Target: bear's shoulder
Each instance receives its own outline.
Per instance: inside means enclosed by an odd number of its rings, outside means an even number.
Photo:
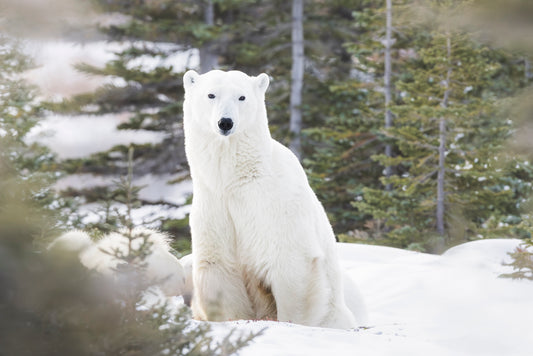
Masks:
[[[287,147],[276,140],[272,139],[272,166],[273,170],[279,174],[283,174],[288,176],[287,179],[296,180],[305,180],[307,183],[307,177],[303,168],[295,154]]]

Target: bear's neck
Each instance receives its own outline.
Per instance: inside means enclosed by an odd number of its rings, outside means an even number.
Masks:
[[[186,141],[187,153],[193,181],[201,184],[214,190],[228,192],[232,190],[261,179],[266,176],[271,174],[272,139],[266,123],[248,131],[231,135],[227,137],[215,136],[207,141],[204,137],[193,137],[199,132],[186,132]],[[201,132],[198,136],[202,136]]]

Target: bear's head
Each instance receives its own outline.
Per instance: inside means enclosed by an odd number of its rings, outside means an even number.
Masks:
[[[264,101],[265,93],[269,83],[269,76],[263,73],[256,77],[251,77],[240,71],[227,71],[213,70],[202,75],[192,70],[188,70],[183,77],[183,83],[185,92],[184,110],[186,125],[192,124],[201,129],[222,136],[229,136],[243,132],[259,124],[258,120],[266,122],[266,113]]]

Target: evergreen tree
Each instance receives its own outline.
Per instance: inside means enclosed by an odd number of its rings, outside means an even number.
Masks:
[[[0,180],[0,193],[6,200],[9,196],[16,203],[10,210],[14,217],[19,212],[17,208],[20,204],[37,209],[43,213],[39,215],[42,220],[40,224],[29,224],[34,227],[39,226],[39,229],[33,231],[34,237],[39,235],[38,243],[42,243],[57,226],[44,218],[55,214],[51,208],[44,214],[42,207],[50,207],[56,197],[49,186],[55,179],[54,157],[47,149],[37,144],[27,142],[27,134],[39,121],[42,116],[42,109],[35,100],[36,89],[26,83],[22,77],[22,73],[32,67],[31,59],[22,53],[19,41],[0,34],[0,158],[2,162],[0,170],[6,177],[5,181]],[[23,183],[26,189],[10,189]]]
[[[504,263],[505,266],[511,266],[514,272],[500,275],[501,278],[523,279],[533,280],[533,251],[532,253],[533,241],[530,239],[526,240],[512,252],[507,254],[512,258],[512,263]]]
[[[417,249],[435,251],[443,248],[443,243],[452,244],[472,238],[499,236],[528,236],[527,220],[521,209],[526,205],[530,189],[528,163],[514,154],[503,154],[502,150],[513,129],[509,114],[498,104],[523,87],[523,71],[517,57],[474,40],[470,35],[458,29],[450,32],[450,56],[444,27],[437,29],[434,25],[443,24],[445,3],[433,3],[442,11],[432,14],[426,5],[420,17],[420,2],[394,1],[395,16],[392,31],[395,42],[391,49],[390,87],[394,93],[390,98],[390,109],[394,116],[394,125],[387,129],[383,123],[387,106],[383,97],[387,84],[382,82],[386,67],[386,6],[384,2],[362,2],[353,8],[355,40],[345,45],[353,59],[352,76],[338,80],[325,91],[333,103],[328,109],[327,119],[306,131],[313,143],[313,153],[304,161],[316,190],[330,215],[333,224],[341,240],[376,242]],[[395,167],[395,175],[388,176],[386,167]],[[430,19],[424,23],[412,23],[415,18]],[[449,2],[445,5],[463,6],[463,2]]]
[[[483,228],[491,218],[501,222],[509,216],[517,216],[520,222],[520,213],[516,208],[515,190],[503,182],[511,180],[512,173],[498,165],[498,154],[501,150],[512,129],[507,119],[496,112],[495,99],[503,95],[495,85],[504,77],[505,54],[471,40],[466,34],[454,30],[449,22],[454,12],[462,11],[463,2],[449,2],[444,5],[435,3],[439,16],[445,18],[444,28],[427,29],[427,36],[417,43],[417,56],[407,63],[405,73],[396,84],[403,100],[392,109],[396,116],[396,126],[386,131],[396,142],[400,155],[394,158],[376,154],[373,158],[384,165],[401,165],[401,173],[381,180],[385,184],[391,184],[394,188],[390,192],[374,188],[365,189],[364,200],[354,204],[360,211],[371,214],[375,219],[379,219],[391,230],[385,233],[390,242],[398,246],[433,251],[437,251],[448,245],[491,233]]]
[[[316,191],[327,210],[334,228],[342,240],[347,239],[347,234],[360,235],[368,219],[367,215],[356,212],[351,203],[361,198],[363,187],[375,187],[379,185],[379,178],[384,168],[372,161],[370,156],[384,151],[387,143],[384,136],[380,133],[386,112],[381,80],[384,76],[384,49],[381,41],[386,36],[386,22],[385,1],[360,1],[348,3],[346,8],[350,16],[346,16],[347,28],[351,32],[351,36],[344,36],[342,45],[346,51],[345,55],[349,60],[343,67],[344,75],[336,77],[334,81],[325,82],[329,85],[322,89],[321,95],[329,98],[329,105],[325,112],[324,119],[306,130],[314,150],[304,162]],[[392,49],[391,54],[393,62],[398,62],[398,53]],[[395,72],[395,68],[391,67],[391,80]]]

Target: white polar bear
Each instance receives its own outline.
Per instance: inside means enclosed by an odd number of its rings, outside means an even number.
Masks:
[[[144,275],[150,281],[155,281],[157,287],[168,296],[175,296],[184,294],[186,290],[186,279],[185,272],[178,259],[170,253],[169,239],[163,233],[149,229],[139,227],[132,230],[131,248],[135,250],[140,248],[146,238],[151,245],[149,253],[144,261],[146,265]],[[75,230],[66,233],[54,240],[47,249],[52,250],[59,249],[77,252],[81,263],[86,267],[107,275],[115,275],[117,266],[124,261],[119,259],[113,253],[116,251],[127,256],[130,242],[126,230],[108,234],[94,243],[86,232]]]
[[[215,70],[201,75],[192,70],[185,73],[183,80],[185,92],[184,113],[185,147],[193,182],[193,199],[190,222],[192,236],[194,293],[192,307],[196,318],[207,320],[271,319],[307,325],[348,329],[357,325],[354,317],[346,305],[343,293],[343,281],[336,250],[334,234],[323,207],[310,187],[303,169],[294,154],[287,148],[271,138],[264,99],[269,80],[265,73],[253,78],[239,71],[226,72]]]

